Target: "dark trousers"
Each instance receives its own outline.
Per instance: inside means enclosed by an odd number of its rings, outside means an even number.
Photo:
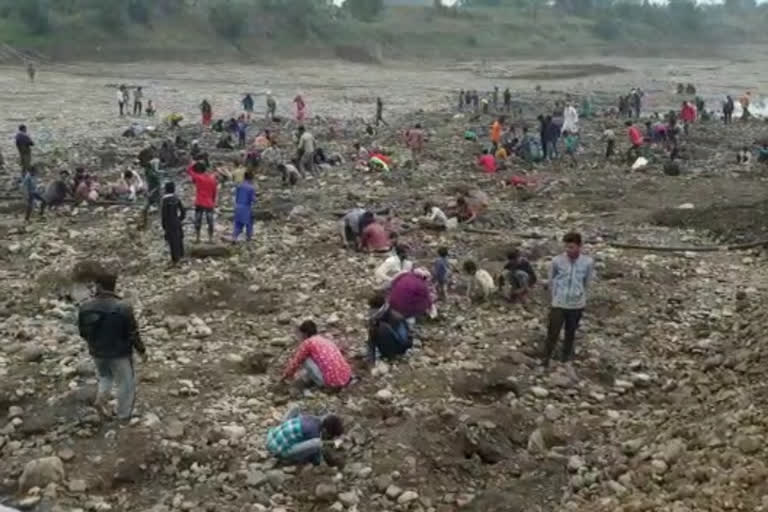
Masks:
[[[28,150],[20,150],[19,154],[20,160],[21,171],[22,175],[31,167],[31,162],[32,158],[31,154],[31,150]]]
[[[125,107],[125,102],[120,102],[118,103],[119,107],[119,113],[122,117],[124,115]]]
[[[141,115],[141,114],[143,110],[143,105],[141,101],[135,101],[133,107],[133,113],[136,117],[136,115]]]
[[[214,231],[214,214],[213,209],[204,207],[196,206],[195,211],[194,225],[197,238],[199,239],[201,231],[203,215],[205,215],[208,231],[209,238],[212,239]]]
[[[165,233],[165,236],[170,248],[171,259],[173,263],[177,263],[184,257],[183,233],[180,229],[178,230],[170,230]]]
[[[578,328],[583,313],[583,309],[565,309],[552,307],[550,311],[547,340],[545,349],[544,358],[546,364],[551,359],[560,336],[560,332],[565,328],[565,333],[561,357],[561,361],[566,362],[572,359],[574,355],[574,348],[575,334]]]
[[[726,124],[730,124],[732,121],[732,112],[726,111],[724,113],[724,123]]]
[[[614,155],[615,151],[615,140],[608,140],[606,143],[606,151],[605,156],[606,158],[610,158]]]

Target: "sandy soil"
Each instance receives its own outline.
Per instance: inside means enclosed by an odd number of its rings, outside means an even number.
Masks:
[[[639,86],[647,92],[646,105],[647,110],[660,110],[677,104],[677,99],[670,94],[678,82],[694,82],[705,97],[713,99],[728,93],[739,95],[746,90],[761,91],[768,87],[768,72],[750,61],[605,58],[587,58],[565,62],[509,61],[488,62],[363,65],[331,61],[289,62],[279,67],[226,65],[199,67],[175,63],[108,64],[80,63],[41,69],[35,84],[30,84],[23,69],[16,67],[0,67],[0,147],[4,154],[11,154],[13,134],[18,123],[26,122],[42,150],[97,136],[119,133],[130,122],[116,115],[115,86],[122,83],[145,86],[146,98],[152,99],[162,116],[173,111],[182,112],[188,120],[198,120],[197,106],[204,97],[212,101],[216,117],[228,116],[238,111],[240,96],[246,92],[262,94],[270,88],[278,99],[280,112],[286,116],[292,113],[291,100],[299,90],[308,98],[310,115],[372,118],[375,96],[382,95],[388,112],[404,113],[420,108],[430,109],[445,108],[454,104],[456,92],[463,87],[489,91],[496,84],[525,94],[539,84],[546,90],[554,89],[576,93],[590,93],[613,103],[616,92]],[[553,72],[553,64],[566,66],[566,73]],[[263,97],[257,97],[257,111],[264,110]]]

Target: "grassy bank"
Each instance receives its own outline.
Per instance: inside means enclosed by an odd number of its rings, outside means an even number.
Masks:
[[[0,0],[0,41],[22,49],[33,49],[59,60],[94,59],[105,60],[168,59],[229,59],[265,61],[286,57],[338,57],[350,60],[375,61],[384,58],[478,58],[542,56],[564,56],[577,54],[692,55],[714,56],[726,47],[768,43],[768,34],[763,29],[768,13],[766,6],[736,12],[720,7],[707,7],[681,13],[666,8],[624,4],[577,13],[550,6],[456,9],[440,9],[420,7],[391,7],[380,12],[369,22],[360,21],[342,9],[320,5],[313,0],[293,0],[297,3],[279,4],[279,0],[233,0],[219,4],[200,2],[190,6],[179,0],[158,1],[140,16],[130,10],[116,13],[103,10],[106,1],[98,7],[62,10],[48,6],[36,16],[3,6]],[[172,9],[161,6],[176,1]],[[211,6],[222,5],[217,12]]]

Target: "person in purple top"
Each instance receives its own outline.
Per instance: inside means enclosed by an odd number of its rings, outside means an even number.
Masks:
[[[244,181],[237,186],[235,193],[234,227],[232,240],[235,244],[244,228],[246,232],[246,240],[251,241],[253,230],[253,224],[252,207],[255,200],[255,189],[253,183],[253,173],[247,170],[244,174]]]

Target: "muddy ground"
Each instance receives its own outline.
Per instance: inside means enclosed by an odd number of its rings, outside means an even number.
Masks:
[[[638,511],[766,510],[764,356],[765,256],[760,249],[737,252],[653,252],[616,249],[611,242],[692,247],[762,238],[765,232],[766,168],[735,165],[735,149],[766,134],[763,122],[738,123],[724,130],[717,121],[697,124],[683,143],[682,176],[665,176],[663,150],[655,148],[648,169],[632,173],[623,161],[604,162],[599,135],[606,125],[622,133],[620,121],[605,116],[583,121],[580,164],[511,165],[494,177],[480,176],[470,163],[478,145],[461,139],[465,128],[490,125],[491,117],[453,116],[453,91],[461,87],[486,88],[502,76],[529,75],[523,82],[506,79],[525,108],[522,123],[532,123],[540,105],[589,90],[605,108],[614,95],[638,84],[649,91],[649,108],[677,103],[675,81],[695,82],[705,95],[760,86],[760,73],[745,74],[750,62],[592,61],[582,69],[600,74],[541,82],[544,92],[534,93],[536,63],[371,68],[331,63],[276,69],[225,67],[205,70],[150,64],[114,67],[81,64],[64,71],[42,72],[39,83],[29,86],[19,71],[4,73],[0,109],[7,125],[25,120],[47,154],[38,155],[46,172],[84,160],[92,170],[114,177],[152,137],[128,141],[115,136],[126,122],[115,119],[112,83],[145,83],[162,112],[172,107],[196,120],[195,103],[206,95],[218,111],[235,111],[238,93],[273,88],[283,108],[298,88],[309,97],[312,114],[332,117],[307,123],[324,146],[348,153],[364,127],[355,117],[370,117],[374,95],[383,94],[396,129],[421,121],[431,135],[425,159],[416,171],[401,166],[390,175],[359,173],[348,164],[288,191],[271,172],[258,175],[259,207],[273,218],[258,223],[254,242],[171,270],[156,218],[148,231],[136,230],[137,208],[128,206],[66,208],[26,227],[10,200],[1,218],[0,385],[0,495],[42,510],[379,511]],[[415,261],[429,267],[438,246],[450,246],[460,290],[459,264],[470,257],[493,272],[501,268],[507,247],[522,246],[542,277],[563,233],[576,228],[589,240],[586,250],[596,258],[598,276],[580,337],[576,363],[543,371],[534,356],[544,334],[548,296],[540,287],[525,307],[497,299],[477,307],[455,292],[441,308],[442,318],[418,325],[418,346],[406,360],[370,371],[362,362],[367,299],[380,258],[343,251],[338,243],[335,213],[356,205],[394,208]],[[151,360],[137,363],[139,390],[137,417],[127,428],[101,416],[89,404],[96,383],[85,346],[76,333],[73,277],[84,277],[83,262],[96,260],[120,272],[120,291],[136,306]],[[276,383],[280,368],[294,345],[293,326],[313,317],[324,330],[345,344],[361,381],[341,394],[298,393]],[[312,412],[335,411],[348,421],[334,467],[278,468],[264,449],[265,432],[296,404]],[[477,227],[487,231],[429,232],[412,227],[426,198],[447,205],[462,184],[485,190],[492,202]],[[22,471],[30,460],[56,455],[65,471],[20,490]],[[405,162],[398,130],[383,129],[375,138]],[[501,184],[510,175],[525,175],[533,184],[525,194]],[[217,239],[229,234],[228,196],[217,221]],[[210,145],[213,137],[191,126],[184,131]],[[287,144],[292,123],[276,127]],[[732,75],[748,76],[753,83],[732,83]],[[192,190],[183,184],[181,194],[188,203]],[[215,156],[228,163],[237,153]],[[11,164],[6,182],[18,171]]]

